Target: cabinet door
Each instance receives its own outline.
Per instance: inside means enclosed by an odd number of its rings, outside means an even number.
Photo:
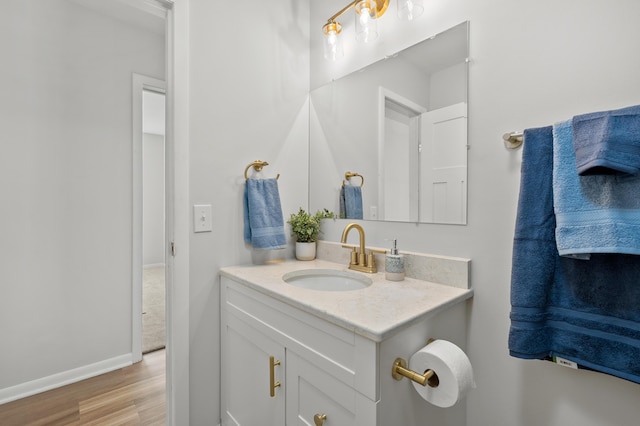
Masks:
[[[226,313],[222,329],[222,384],[221,391],[222,413],[222,424],[226,426],[284,425],[285,395],[284,348],[259,332],[232,314]],[[275,382],[281,382],[280,386],[274,388],[274,396],[271,396],[271,370],[273,370]],[[272,367],[269,362],[272,355],[279,364]]]
[[[286,394],[287,400],[287,426],[315,426],[314,415],[326,415],[323,426],[347,426],[356,425],[356,402],[358,398],[356,391],[320,369],[290,350],[287,350],[286,376],[287,380]]]

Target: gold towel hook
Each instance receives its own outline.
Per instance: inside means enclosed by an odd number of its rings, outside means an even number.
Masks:
[[[248,180],[248,171],[252,166],[256,172],[261,172],[263,167],[269,165],[269,163],[265,161],[257,160],[254,161],[245,167],[244,174],[245,180]],[[280,175],[281,174],[277,174],[275,179],[278,179]]]
[[[346,180],[349,180],[349,182],[352,177],[358,177],[361,179],[361,183],[360,187],[363,187],[364,183],[364,177],[361,175],[360,174],[348,171],[346,173],[345,171],[345,176]],[[344,187],[345,183],[343,180],[343,185]]]

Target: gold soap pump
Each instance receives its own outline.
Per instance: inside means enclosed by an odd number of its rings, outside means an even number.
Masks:
[[[390,281],[400,281],[404,280],[405,276],[404,260],[404,256],[398,252],[397,245],[397,239],[393,239],[393,246],[389,254],[385,255],[385,278]]]

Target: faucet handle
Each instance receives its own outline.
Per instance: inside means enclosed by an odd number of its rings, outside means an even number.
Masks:
[[[375,271],[376,270],[376,266],[375,257],[374,253],[382,254],[386,254],[386,250],[369,248],[369,252],[367,256],[367,265]]]
[[[386,254],[387,252],[387,250],[383,249],[379,249],[369,248],[370,253]]]
[[[358,263],[358,259],[357,246],[354,245],[344,244],[341,246],[344,248],[352,249],[351,253],[350,254],[350,264],[355,265],[359,264]]]

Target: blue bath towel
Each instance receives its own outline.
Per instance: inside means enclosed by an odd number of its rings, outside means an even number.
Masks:
[[[640,274],[640,257],[621,254],[595,254],[587,261],[559,256],[556,246],[554,231],[556,225],[553,204],[553,139],[551,127],[525,130],[520,191],[514,239],[511,282],[511,325],[509,333],[509,351],[511,356],[526,359],[550,359],[558,357],[577,363],[578,367],[595,370],[640,383],[640,286],[637,281]]]
[[[286,244],[286,240],[283,217],[277,183],[277,179],[248,179],[245,186],[244,201],[244,236],[245,242],[250,243],[255,249],[278,249],[283,248]]]
[[[577,172],[575,154],[573,147],[573,133],[571,120],[555,124],[553,130],[554,147],[553,170],[553,187],[555,214],[557,223],[556,238],[559,254],[567,256],[587,256],[592,253],[609,253],[640,254],[640,176],[620,175],[601,175],[579,176]]]
[[[348,219],[363,219],[363,211],[362,192],[361,187],[350,185],[343,185],[340,191],[340,217]]]
[[[573,127],[574,145],[578,174],[582,176],[597,174],[625,174],[638,175],[640,171],[640,105],[616,110],[598,112],[575,116],[572,123]]]
[[[339,218],[346,218],[346,213],[345,196],[345,192],[344,185],[342,185],[340,189],[339,196]]]

